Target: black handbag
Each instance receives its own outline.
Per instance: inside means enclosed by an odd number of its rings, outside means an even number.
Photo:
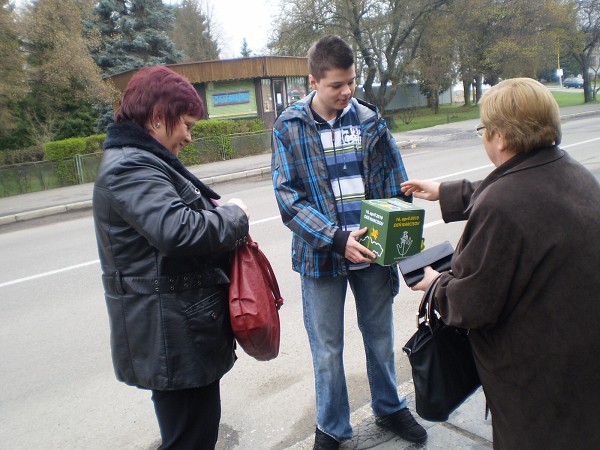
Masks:
[[[464,402],[481,384],[474,361],[467,330],[446,325],[434,310],[433,295],[440,278],[439,276],[425,292],[417,314],[417,331],[402,348],[408,356],[412,371],[416,402],[416,411],[422,419],[434,422],[442,422],[447,420],[450,414]]]

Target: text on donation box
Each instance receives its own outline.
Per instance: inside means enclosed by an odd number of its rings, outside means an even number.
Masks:
[[[424,220],[424,209],[419,208],[412,204],[395,198],[389,199],[362,200],[360,228],[368,227],[368,232],[358,239],[362,245],[368,248],[377,255],[374,262],[381,265],[390,265],[396,263],[404,258],[415,254],[421,251]]]

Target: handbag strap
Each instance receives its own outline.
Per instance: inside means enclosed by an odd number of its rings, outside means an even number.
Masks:
[[[247,238],[247,244],[254,252],[261,268],[263,275],[274,295],[276,308],[279,309],[283,303],[283,301],[278,283],[271,265],[269,261],[262,251],[259,248],[257,243],[248,235]]]
[[[418,327],[420,319],[424,318],[426,323],[431,326],[432,321],[434,324],[437,320],[434,313],[434,309],[432,305],[433,301],[433,296],[438,285],[440,281],[441,273],[432,281],[427,289],[424,294],[420,303],[417,314],[417,327]]]

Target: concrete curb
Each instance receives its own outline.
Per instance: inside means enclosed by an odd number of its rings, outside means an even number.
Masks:
[[[446,141],[451,140],[456,137],[463,135],[468,135],[472,133],[471,131],[466,131],[463,130],[455,132],[429,136],[420,137],[413,139],[407,139],[400,141],[396,141],[397,145],[402,149],[411,148],[415,148],[419,143],[436,142],[442,142]]]
[[[561,122],[573,118],[583,117],[588,116],[599,115],[600,113],[600,109],[598,110],[586,111],[582,112],[563,115],[561,115]]]
[[[262,167],[227,174],[201,178],[202,182],[210,186],[216,184],[229,181],[242,179],[249,178],[257,176],[262,176],[270,174],[271,170],[270,166],[266,167]]]
[[[0,225],[2,225],[36,219],[53,215],[58,214],[88,209],[92,207],[92,200],[55,206],[37,210],[29,211],[7,216],[0,217]]]

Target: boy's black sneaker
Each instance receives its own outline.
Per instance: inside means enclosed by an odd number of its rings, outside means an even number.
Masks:
[[[424,442],[427,438],[427,431],[419,424],[418,424],[408,409],[409,408],[404,408],[394,413],[386,416],[376,417],[376,424],[393,432],[397,435],[406,440],[415,443],[419,443]]]
[[[320,429],[316,428],[314,445],[313,450],[338,450],[340,446],[340,442],[335,439],[327,434],[321,431]]]

